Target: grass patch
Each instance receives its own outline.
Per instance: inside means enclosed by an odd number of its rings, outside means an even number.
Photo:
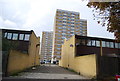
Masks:
[[[20,74],[23,70],[19,71],[17,71],[13,73],[12,72],[10,76],[19,76],[19,72]]]

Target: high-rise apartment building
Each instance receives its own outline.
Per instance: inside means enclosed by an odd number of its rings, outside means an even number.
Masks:
[[[42,38],[41,51],[41,61],[51,61],[52,51],[53,35],[53,32],[51,31],[47,32],[49,31],[46,31],[42,32]]]
[[[80,20],[79,12],[68,11],[59,9],[57,9],[54,23],[54,27],[53,38],[53,49],[52,56],[52,60],[56,59],[60,59],[61,57],[61,45],[63,44],[64,40],[64,39],[68,39],[72,36],[76,34],[79,35],[86,36],[87,34],[87,20],[81,19]]]

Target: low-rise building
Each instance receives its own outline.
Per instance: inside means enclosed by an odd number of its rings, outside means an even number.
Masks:
[[[64,40],[64,44],[62,46],[62,51],[61,59],[59,65],[59,66],[71,69],[75,71],[84,76],[93,78],[94,77],[100,78],[104,77],[115,76],[115,75],[120,73],[120,42],[115,41],[117,40],[102,38],[91,37],[75,35],[68,40]]]
[[[2,66],[3,76],[10,75],[11,75],[18,72],[22,71],[27,68],[41,64],[39,63],[40,61],[39,62],[40,59],[39,51],[40,41],[40,37],[37,37],[32,29],[31,31],[16,30],[2,29],[2,56],[3,56],[2,60],[3,64]]]

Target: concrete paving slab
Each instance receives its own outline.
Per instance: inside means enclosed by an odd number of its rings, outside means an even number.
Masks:
[[[16,77],[24,78],[35,79],[88,79],[84,77],[79,75],[69,74],[58,74],[44,73],[21,73],[23,74],[19,74],[21,75]]]
[[[41,66],[37,66],[36,68],[32,69],[27,69],[27,70],[23,72],[18,74],[18,76],[13,76],[16,77],[21,78],[36,79],[90,79],[82,76],[81,76],[74,72],[72,72],[64,68],[60,67],[56,65],[43,65]],[[13,77],[12,75],[11,77]]]

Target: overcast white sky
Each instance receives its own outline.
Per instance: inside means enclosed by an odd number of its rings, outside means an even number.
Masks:
[[[95,20],[93,20],[93,16],[92,9],[91,9],[86,6],[87,2],[88,1],[77,0],[0,0],[0,12],[3,12],[1,13],[0,14],[0,28],[14,29],[27,30],[35,30],[33,31],[37,34],[36,35],[41,37],[41,32],[44,31],[52,31],[53,29],[54,22],[54,18],[56,10],[57,9],[61,9],[66,10],[79,12],[80,14],[80,18],[82,19],[86,19],[87,21],[88,36],[98,37],[107,38],[114,38],[113,34],[112,34],[107,31],[106,32],[106,28],[101,26],[100,24],[99,26]]]

